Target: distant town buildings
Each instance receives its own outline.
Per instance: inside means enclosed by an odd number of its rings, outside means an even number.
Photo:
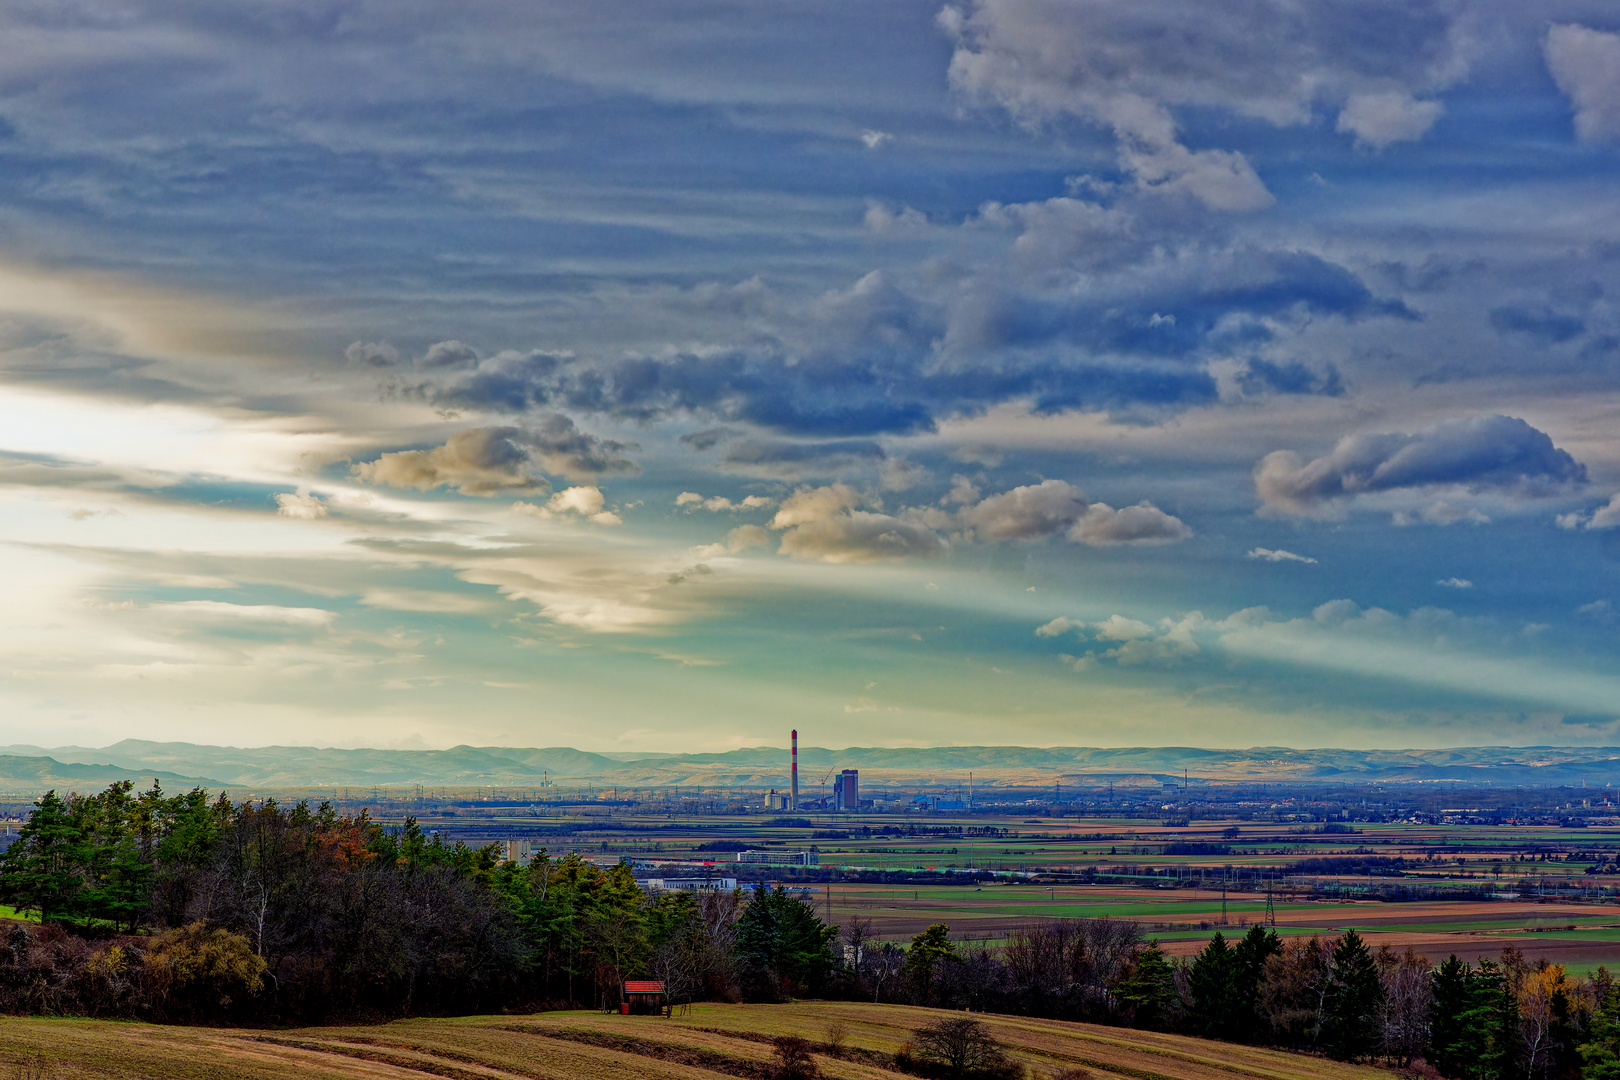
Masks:
[[[759,851],[749,850],[737,852],[736,861],[740,864],[758,864],[780,866],[819,866],[819,853],[813,851],[791,852]]]
[[[701,878],[693,877],[681,878],[637,878],[637,885],[655,891],[684,892],[729,892],[738,888],[738,879],[734,877]]]

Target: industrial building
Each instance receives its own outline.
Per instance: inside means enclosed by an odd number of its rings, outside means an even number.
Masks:
[[[860,806],[858,776],[858,770],[845,769],[835,778],[833,790],[833,809],[838,812],[857,812]]]

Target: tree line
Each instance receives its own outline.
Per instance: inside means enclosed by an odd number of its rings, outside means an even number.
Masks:
[[[123,782],[97,794],[43,797],[0,863],[0,899],[41,919],[0,925],[0,1011],[121,1016],[178,1022],[313,1023],[394,1016],[617,1005],[623,979],[661,978],[673,1003],[841,997],[1134,1026],[1317,1052],[1344,1059],[1382,1059],[1417,1076],[1480,1080],[1620,1079],[1620,989],[1604,970],[1586,980],[1512,950],[1471,965],[1453,956],[1436,966],[1411,950],[1372,949],[1356,934],[1284,938],[1259,925],[1232,942],[1218,932],[1195,958],[1173,959],[1132,921],[1106,918],[1051,920],[1019,928],[1000,946],[956,940],[943,923],[929,927],[906,944],[879,940],[862,919],[830,927],[798,895],[762,886],[748,892],[650,893],[637,886],[628,863],[603,868],[572,854],[510,863],[490,847],[447,844],[410,820],[394,830],[322,805],[232,802],[195,790],[172,796]]]
[[[42,925],[14,922],[0,933],[0,1010],[247,1023],[318,1023],[341,1019],[617,1004],[624,978],[663,977],[677,997],[768,1000],[823,993],[839,970],[830,945],[838,932],[817,920],[808,904],[780,889],[741,894],[646,893],[625,864],[603,869],[575,855],[537,857],[525,865],[501,860],[494,845],[476,848],[427,835],[414,820],[388,830],[361,814],[342,817],[329,805],[234,802],[196,790],[173,796],[121,782],[98,794],[43,797],[0,862],[0,901],[37,915]]]
[[[1496,959],[1469,964],[1452,955],[1437,967],[1413,950],[1373,949],[1352,929],[1337,937],[1279,937],[1275,930],[1255,925],[1233,942],[1218,931],[1194,958],[1171,958],[1132,921],[1097,918],[1053,920],[1015,930],[1003,947],[953,941],[945,925],[930,926],[906,948],[872,939],[869,926],[855,919],[841,931],[852,981],[869,999],[1120,1025],[1320,1053],[1343,1060],[1381,1061],[1417,1078],[1465,1080],[1620,1080],[1620,988],[1603,967],[1590,980],[1569,976],[1561,965],[1529,961],[1511,945]]]

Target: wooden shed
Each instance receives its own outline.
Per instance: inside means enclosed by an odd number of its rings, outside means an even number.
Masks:
[[[667,1011],[667,1004],[665,1000],[665,982],[658,980],[626,980],[623,984],[620,1010],[623,1015],[664,1015]]]

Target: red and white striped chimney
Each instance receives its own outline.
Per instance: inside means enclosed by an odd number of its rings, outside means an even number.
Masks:
[[[793,811],[798,811],[798,777],[797,754],[797,730],[793,729],[791,733],[791,760],[790,783],[790,806]]]

